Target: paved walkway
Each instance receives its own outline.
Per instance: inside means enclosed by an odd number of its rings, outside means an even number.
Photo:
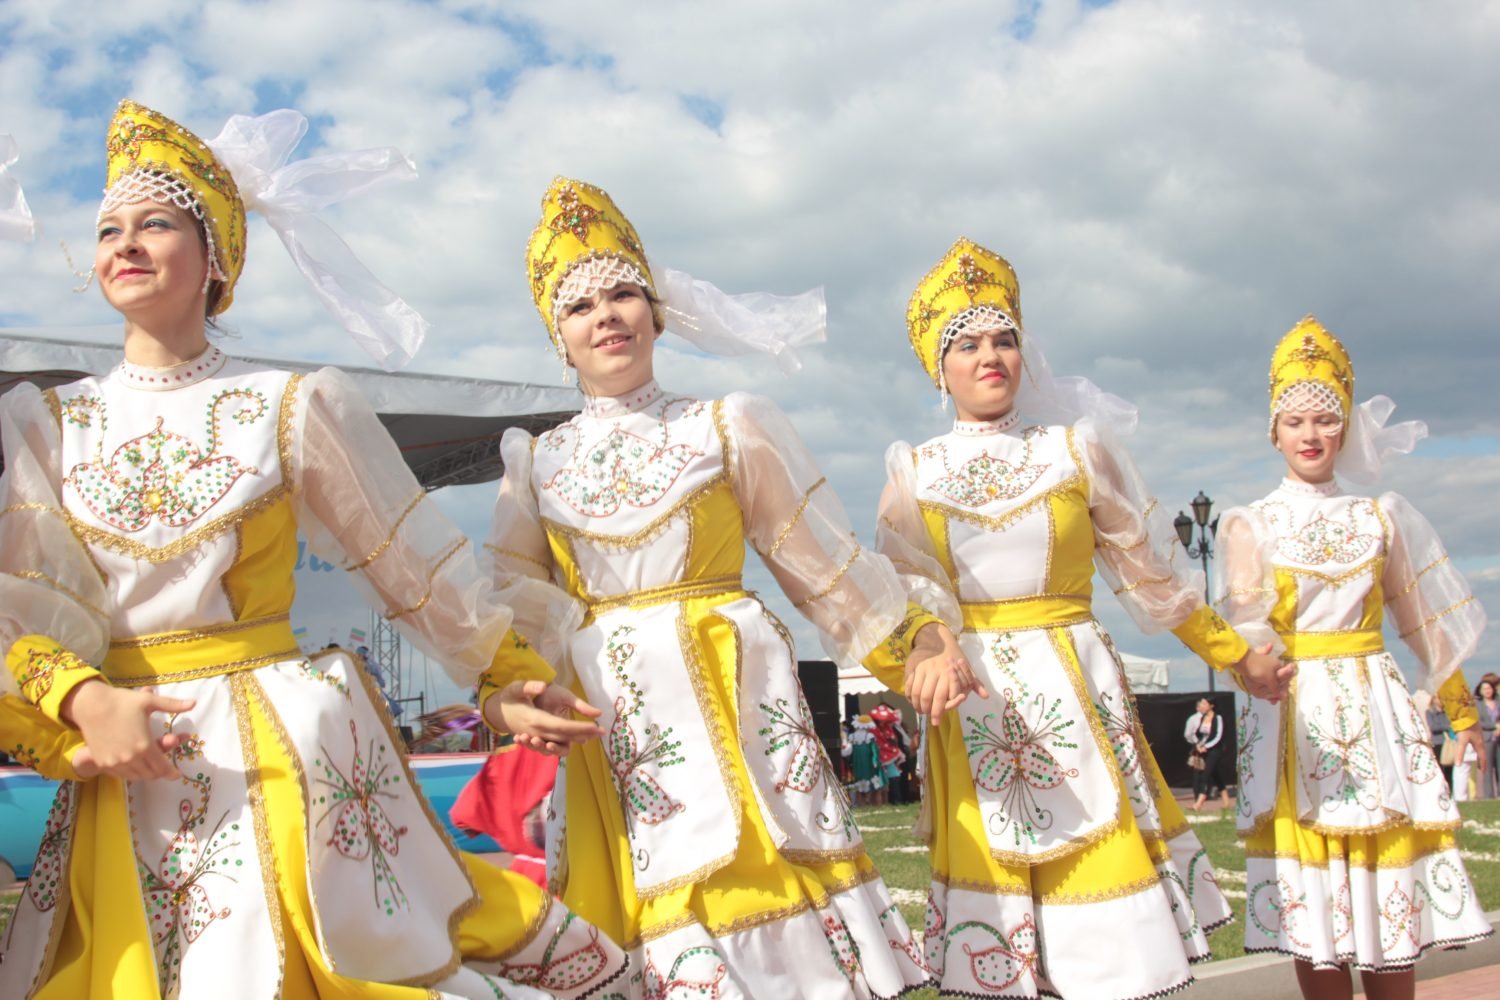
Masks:
[[[1416,984],[1416,997],[1420,1000],[1492,1000],[1500,994],[1500,966],[1492,965],[1421,981]],[[1364,1000],[1364,993],[1358,993],[1355,1000]]]

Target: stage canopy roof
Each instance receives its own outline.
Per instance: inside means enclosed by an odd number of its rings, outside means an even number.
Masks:
[[[450,376],[403,373],[339,366],[358,385],[400,447],[408,465],[427,489],[491,481],[501,475],[500,438],[506,429],[517,426],[535,434],[565,421],[580,409],[575,389]],[[0,328],[0,394],[24,380],[45,388],[66,384],[88,375],[102,375],[121,362],[122,348],[106,343],[58,339],[43,328]],[[313,372],[324,365],[257,358],[243,359],[297,372]],[[119,338],[119,326],[104,328],[72,328],[69,334]]]

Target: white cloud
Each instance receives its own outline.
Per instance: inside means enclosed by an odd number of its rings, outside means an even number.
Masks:
[[[16,324],[118,323],[94,292],[76,297],[55,242],[61,237],[87,257],[107,117],[116,98],[137,96],[210,136],[227,116],[293,100],[316,120],[306,153],[358,146],[397,144],[417,159],[422,179],[331,210],[327,216],[373,271],[420,309],[434,326],[417,368],[555,383],[559,373],[523,282],[522,251],[548,178],[565,172],[606,186],[636,223],[654,258],[736,290],[828,287],[831,338],[789,379],[767,363],[661,352],[662,380],[700,394],[748,389],[772,396],[792,415],[868,535],[887,441],[930,437],[945,421],[907,345],[901,318],[910,288],[960,232],[1007,255],[1020,273],[1027,323],[1059,371],[1085,374],[1141,406],[1141,429],[1129,446],[1163,504],[1175,510],[1203,488],[1223,507],[1263,496],[1281,474],[1264,435],[1264,373],[1272,344],[1303,313],[1315,311],[1352,349],[1362,397],[1384,391],[1439,437],[1394,470],[1387,486],[1408,493],[1487,587],[1500,558],[1500,530],[1487,512],[1500,482],[1496,271],[1500,264],[1500,104],[1500,14],[1493,5],[1384,5],[1376,18],[1354,3],[1123,1],[1097,10],[1072,2],[1042,3],[1019,32],[1031,4],[669,3],[627,18],[612,4],[444,2],[160,2],[147,9],[57,2],[0,7],[2,128],[15,134],[25,157],[17,168],[45,232],[34,245],[0,245],[0,319]],[[246,353],[364,363],[305,287],[264,225],[254,225],[246,275],[228,319]],[[1137,638],[1122,616],[1105,610],[1124,647],[1175,656],[1174,640]]]

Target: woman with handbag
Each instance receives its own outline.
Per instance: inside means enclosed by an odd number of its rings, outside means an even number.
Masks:
[[[1212,701],[1206,697],[1199,699],[1196,712],[1188,721],[1184,731],[1185,738],[1192,746],[1188,764],[1193,770],[1193,787],[1196,798],[1193,807],[1195,812],[1201,810],[1214,785],[1218,786],[1221,797],[1221,804],[1225,810],[1231,808],[1227,782],[1222,774],[1225,759],[1223,739],[1224,731],[1222,717],[1218,716]]]

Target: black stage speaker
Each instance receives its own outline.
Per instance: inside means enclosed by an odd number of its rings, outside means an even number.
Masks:
[[[798,660],[799,678],[803,692],[812,714],[815,730],[831,760],[838,761],[841,751],[837,666],[830,660]]]
[[[1223,736],[1221,742],[1227,756],[1224,769],[1234,775],[1237,757],[1237,728],[1235,710],[1236,693],[1232,691],[1138,694],[1136,700],[1141,727],[1168,785],[1173,788],[1192,788],[1192,772],[1186,763],[1191,747],[1183,734],[1189,719],[1196,711],[1196,703],[1201,698],[1208,698],[1223,721]]]

